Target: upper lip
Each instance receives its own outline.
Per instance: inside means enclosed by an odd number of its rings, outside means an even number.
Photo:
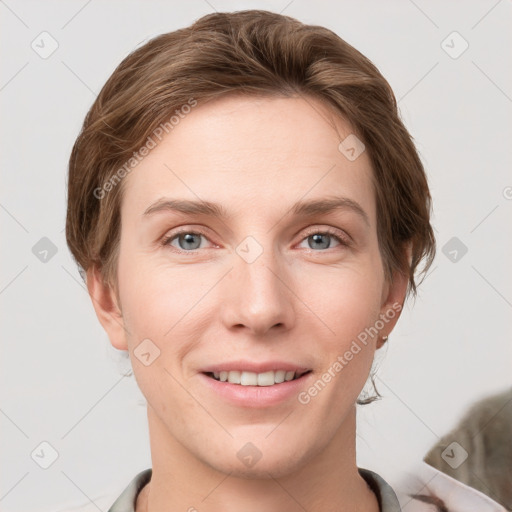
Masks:
[[[274,370],[279,370],[292,371],[296,372],[296,375],[300,375],[310,370],[310,368],[295,364],[283,361],[272,361],[260,362],[240,360],[238,361],[232,361],[209,365],[201,370],[203,373],[227,371],[245,371],[257,373],[262,373]]]

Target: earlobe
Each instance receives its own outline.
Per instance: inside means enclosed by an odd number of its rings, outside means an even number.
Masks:
[[[111,286],[104,283],[100,270],[96,266],[92,266],[87,272],[87,288],[98,319],[105,330],[109,338],[112,345],[119,350],[128,350],[127,346],[126,331],[121,310],[118,304],[115,292]]]

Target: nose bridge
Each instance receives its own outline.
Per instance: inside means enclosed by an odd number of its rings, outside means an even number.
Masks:
[[[229,298],[225,303],[227,314],[226,320],[232,325],[244,325],[255,333],[262,334],[274,326],[281,325],[288,327],[292,319],[292,313],[291,294],[286,285],[287,279],[283,266],[275,252],[272,245],[272,236],[264,237],[248,236],[236,247],[234,257],[234,267],[231,273],[231,277]]]

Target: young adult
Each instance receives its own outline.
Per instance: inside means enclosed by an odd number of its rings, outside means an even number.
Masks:
[[[415,293],[418,266],[424,260],[424,274],[435,255],[435,242],[430,220],[430,196],[424,169],[409,134],[398,115],[396,101],[390,86],[369,60],[331,31],[264,10],[209,14],[187,28],[156,37],[125,58],[110,77],[88,113],[70,157],[66,235],[69,248],[84,273],[93,306],[114,347],[129,352],[136,380],[147,401],[152,467],[137,475],[109,510],[113,512],[208,511],[400,511],[396,493],[381,475],[356,465],[356,405],[370,402],[358,398],[370,373],[374,355],[391,333],[409,293]]]

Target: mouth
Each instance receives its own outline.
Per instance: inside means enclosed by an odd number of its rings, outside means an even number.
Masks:
[[[207,396],[211,396],[228,403],[233,406],[245,409],[250,408],[263,410],[267,408],[277,407],[284,404],[293,404],[299,393],[309,385],[314,375],[311,368],[297,366],[288,362],[260,363],[245,361],[232,362],[206,368],[198,374],[201,378]]]
[[[273,386],[277,386],[284,383],[299,379],[305,375],[309,374],[313,370],[296,371],[276,370],[272,370],[260,373],[245,371],[236,371],[202,372],[208,377],[214,380],[242,386],[266,387]]]

